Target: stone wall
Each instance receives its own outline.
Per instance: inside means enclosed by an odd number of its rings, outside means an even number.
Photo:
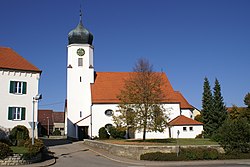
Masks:
[[[0,160],[0,165],[3,166],[11,166],[24,165],[34,163],[41,161],[42,157],[42,155],[40,152],[38,155],[30,159],[24,159],[22,154],[13,154],[12,156],[8,156],[8,157],[2,160]]]
[[[140,160],[140,156],[143,154],[153,152],[172,153],[176,153],[178,149],[178,147],[176,146],[145,146],[127,145],[122,145],[107,143],[99,141],[93,140],[84,140],[84,142],[85,144],[91,146],[89,147],[93,147],[106,150],[107,151],[111,154],[115,155],[132,159]],[[219,146],[215,146],[181,146],[184,147],[209,147],[217,149],[220,153],[223,153],[225,151]]]

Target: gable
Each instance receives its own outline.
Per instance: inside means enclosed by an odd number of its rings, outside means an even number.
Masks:
[[[124,85],[125,81],[125,80],[129,79],[130,76],[135,74],[132,72],[97,72],[95,76],[95,80],[94,84],[91,85],[92,99],[92,103],[95,104],[116,104],[120,103],[120,101],[117,96],[119,95]],[[179,103],[182,109],[183,108],[193,108],[182,95],[180,92],[174,91],[165,73],[161,73],[163,84],[162,86],[163,88],[164,99],[162,99],[162,103]]]
[[[184,116],[182,115],[178,116],[176,118],[169,122],[169,125],[174,126],[189,125],[202,125],[204,124],[200,122]]]
[[[9,69],[25,71],[32,71],[41,73],[41,70],[39,69],[35,66],[29,62],[13,50],[11,48],[1,47],[0,48],[0,69]]]

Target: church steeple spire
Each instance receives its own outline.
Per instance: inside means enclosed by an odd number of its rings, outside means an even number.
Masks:
[[[80,5],[80,18],[79,22],[82,23],[82,10]]]
[[[70,32],[68,35],[68,42],[69,46],[71,44],[88,44],[92,45],[93,37],[93,36],[83,25],[82,18],[82,14],[83,16],[82,11],[80,7],[80,18],[79,23],[76,28],[71,31]]]

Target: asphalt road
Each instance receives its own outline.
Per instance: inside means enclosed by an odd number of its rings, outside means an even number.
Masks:
[[[81,142],[75,142],[77,143],[59,145],[49,147],[50,151],[54,152],[57,158],[56,163],[51,166],[56,167],[174,167],[178,166],[193,167],[195,166],[200,167],[250,167],[250,160],[246,160],[216,161],[199,161],[177,162],[156,162],[142,161],[130,160],[113,156],[108,155],[105,151],[103,152],[98,152],[98,150],[94,150],[90,149]]]

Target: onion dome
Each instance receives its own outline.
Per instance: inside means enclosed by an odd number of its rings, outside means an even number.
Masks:
[[[76,28],[69,32],[68,37],[68,42],[69,46],[71,44],[88,44],[92,45],[93,37],[93,35],[83,26],[82,19],[82,13],[80,10],[80,19],[79,23]]]

